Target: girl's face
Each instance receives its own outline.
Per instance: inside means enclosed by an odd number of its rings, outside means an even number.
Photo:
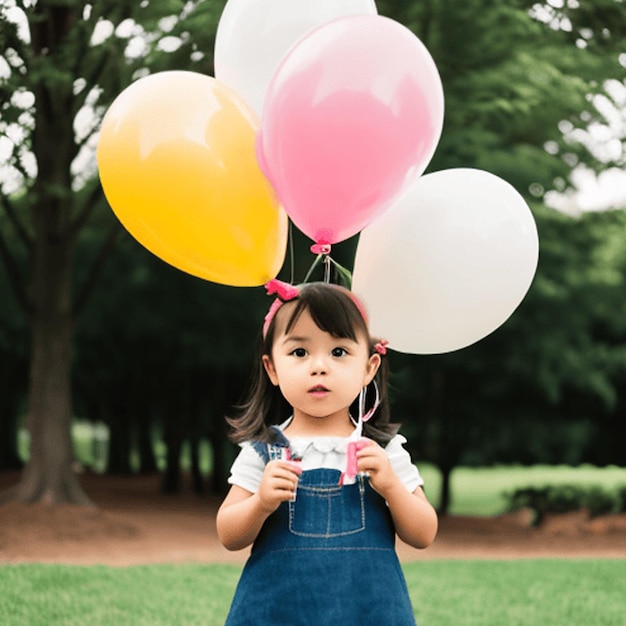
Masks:
[[[302,419],[313,420],[310,424],[321,425],[320,420],[324,417],[324,426],[332,427],[336,424],[344,429],[350,426],[349,407],[357,397],[361,389],[372,380],[380,364],[380,356],[376,354],[370,356],[367,337],[357,336],[357,341],[336,337],[320,329],[313,320],[308,310],[303,310],[296,322],[289,331],[285,332],[290,309],[295,304],[287,303],[281,307],[275,320],[275,336],[271,355],[263,355],[263,363],[272,384],[279,386],[284,397],[294,409],[294,423]]]

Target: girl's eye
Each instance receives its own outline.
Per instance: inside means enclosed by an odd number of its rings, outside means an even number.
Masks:
[[[297,349],[293,350],[291,354],[299,358],[306,356],[306,350],[303,348],[295,348]]]
[[[347,351],[343,348],[338,347],[333,349],[331,353],[333,357],[341,357],[346,355]]]

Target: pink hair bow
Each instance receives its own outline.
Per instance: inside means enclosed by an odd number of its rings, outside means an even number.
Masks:
[[[265,338],[270,325],[277,312],[284,303],[295,299],[299,296],[300,292],[299,288],[277,279],[273,279],[265,284],[267,295],[277,295],[277,297],[271,305],[265,317],[262,332]]]
[[[277,279],[272,279],[264,285],[267,291],[267,295],[273,295],[275,294],[284,302],[292,300],[298,297],[300,292],[299,288],[290,284]]]
[[[389,343],[389,341],[384,339],[379,341],[373,346],[375,350],[378,354],[382,355],[386,355],[387,353],[387,347]]]

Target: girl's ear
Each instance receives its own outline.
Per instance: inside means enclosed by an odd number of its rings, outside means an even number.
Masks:
[[[374,378],[381,364],[381,358],[380,354],[376,353],[371,355],[369,359],[367,364],[365,377],[363,386],[367,386]]]
[[[262,362],[266,372],[271,382],[274,386],[278,386],[278,379],[275,368],[269,355],[262,355]]]

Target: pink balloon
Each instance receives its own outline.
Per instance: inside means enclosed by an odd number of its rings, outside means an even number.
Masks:
[[[281,203],[297,227],[316,242],[330,244],[344,240],[358,232],[384,211],[427,166],[437,145],[443,125],[443,90],[435,63],[426,48],[412,32],[396,21],[377,15],[360,15],[341,18],[327,23],[310,32],[291,48],[273,75],[264,104],[257,154],[261,168],[272,184]]]

